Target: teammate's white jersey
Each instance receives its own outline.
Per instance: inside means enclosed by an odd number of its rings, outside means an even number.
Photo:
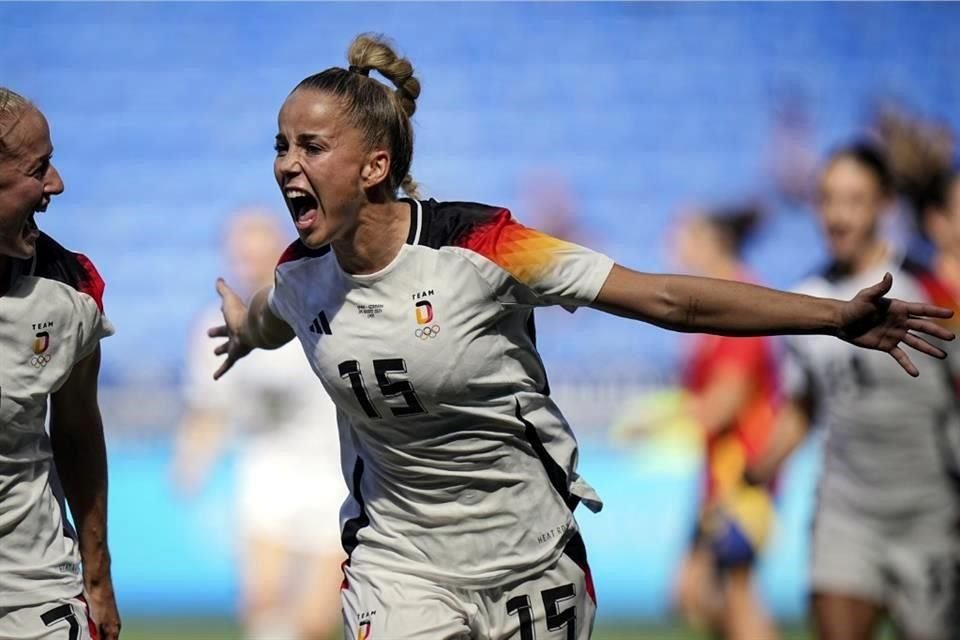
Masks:
[[[61,388],[76,363],[93,352],[99,340],[114,331],[102,312],[103,282],[86,256],[69,252],[44,234],[38,239],[35,258],[15,263],[11,290],[0,298],[0,607],[28,606],[81,594],[80,559],[74,533],[64,515],[66,507],[54,471],[50,441],[45,426],[48,396]]]
[[[311,251],[296,241],[282,257],[269,301],[272,310],[294,329],[313,367],[338,407],[344,476],[352,493],[341,513],[343,542],[354,567],[371,566],[413,574],[441,583],[481,588],[523,579],[553,565],[578,529],[571,510],[581,500],[594,511],[601,507],[597,494],[576,474],[577,445],[570,428],[549,395],[545,370],[534,345],[532,306],[558,304],[573,308],[593,302],[614,264],[607,257],[529,229],[512,220],[508,211],[469,203],[410,202],[411,224],[407,242],[388,266],[373,275],[345,274],[329,247]]]
[[[918,379],[907,376],[888,353],[863,350],[828,336],[792,336],[787,339],[784,380],[785,390],[792,398],[811,394],[817,401],[814,419],[828,428],[819,494],[821,503],[835,505],[865,516],[894,517],[898,515],[948,513],[957,506],[956,488],[951,481],[957,453],[950,444],[959,426],[957,400],[947,363],[913,353],[912,358],[920,372]],[[803,282],[797,290],[802,293],[829,298],[850,299],[863,288],[877,283],[888,270],[895,278],[890,296],[910,300],[929,300],[930,274],[909,262],[891,259],[854,278],[831,270]]]
[[[223,323],[219,309],[212,309],[203,315],[195,333],[187,364],[185,396],[187,406],[195,410],[212,411],[225,419],[237,452],[235,489],[238,526],[240,535],[266,538],[302,552],[329,552],[338,546],[338,512],[347,492],[340,471],[336,407],[311,369],[301,348],[293,342],[275,350],[256,350],[235,365],[227,376],[214,382],[212,375],[219,363],[206,329]]]
[[[219,308],[208,310],[202,314],[188,357],[186,372],[185,401],[190,408],[224,413],[236,435],[244,441],[243,446],[266,446],[304,448],[325,452],[334,465],[338,466],[336,423],[336,408],[312,371],[302,351],[293,343],[274,350],[256,350],[235,365],[228,375],[214,382],[212,374],[219,365],[219,358],[213,352],[214,344],[206,334],[206,329],[224,323]]]

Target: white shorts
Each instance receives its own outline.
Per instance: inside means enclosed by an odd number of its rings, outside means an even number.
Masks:
[[[520,582],[489,589],[475,590],[441,586],[412,575],[404,575],[368,567],[344,566],[345,579],[342,593],[345,640],[534,640],[538,638],[555,638],[559,640],[589,640],[592,631],[596,609],[594,589],[581,538],[577,534],[557,563],[542,574]]]
[[[931,518],[912,524],[908,521],[881,524],[834,507],[820,508],[815,518],[812,542],[811,590],[815,593],[835,593],[860,597],[885,607],[896,626],[912,637],[928,640],[946,640],[960,636],[960,537],[950,519]]]
[[[237,507],[240,533],[245,536],[268,538],[299,552],[310,553],[340,551],[339,512],[347,491],[338,467],[328,468],[303,455],[282,447],[251,446],[240,455],[237,468]]]
[[[97,640],[98,635],[85,600],[80,596],[73,598],[64,598],[40,605],[12,608],[0,608],[0,637],[4,640]]]

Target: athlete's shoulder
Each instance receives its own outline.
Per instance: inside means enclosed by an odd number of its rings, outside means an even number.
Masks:
[[[437,249],[448,246],[473,248],[485,241],[494,240],[504,228],[520,224],[513,220],[510,212],[507,208],[478,203],[453,201],[449,202],[440,202],[432,199],[420,202],[423,213],[423,227],[419,243]]]
[[[928,287],[939,288],[944,286],[941,282],[930,265],[922,261],[910,256],[905,256],[897,265],[897,273],[893,276],[906,276],[918,282],[925,289]],[[945,286],[943,291],[946,292]]]
[[[316,249],[312,249],[308,247],[298,238],[288,246],[279,258],[277,266],[294,263],[303,260],[321,257],[329,253],[330,249],[329,244]]]
[[[93,263],[86,255],[68,250],[42,231],[36,243],[36,251],[30,275],[63,283],[78,291],[89,295],[96,303],[101,312],[103,311],[103,296],[105,284]]]
[[[948,287],[929,265],[908,255],[900,264],[901,273],[913,279],[929,302],[948,308],[954,309],[958,308],[958,301]]]

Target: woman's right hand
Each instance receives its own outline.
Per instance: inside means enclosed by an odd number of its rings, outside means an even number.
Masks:
[[[248,333],[247,326],[248,308],[239,295],[230,288],[222,278],[218,278],[216,282],[216,289],[221,299],[221,310],[226,324],[209,329],[207,333],[212,338],[222,337],[227,338],[226,342],[221,343],[214,349],[214,353],[219,356],[225,354],[226,358],[214,374],[214,380],[218,379],[231,369],[234,363],[251,352],[254,347],[244,338]]]

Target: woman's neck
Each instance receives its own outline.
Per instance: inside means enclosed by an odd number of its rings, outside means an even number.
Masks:
[[[332,246],[339,264],[345,272],[356,275],[366,275],[382,270],[394,260],[405,243],[409,232],[410,224],[410,204],[403,201],[388,201],[381,203],[369,203],[359,212],[356,226],[345,236],[333,242]]]
[[[846,266],[851,275],[860,275],[883,263],[888,258],[889,250],[887,244],[880,238],[874,240],[866,249],[854,257]]]

